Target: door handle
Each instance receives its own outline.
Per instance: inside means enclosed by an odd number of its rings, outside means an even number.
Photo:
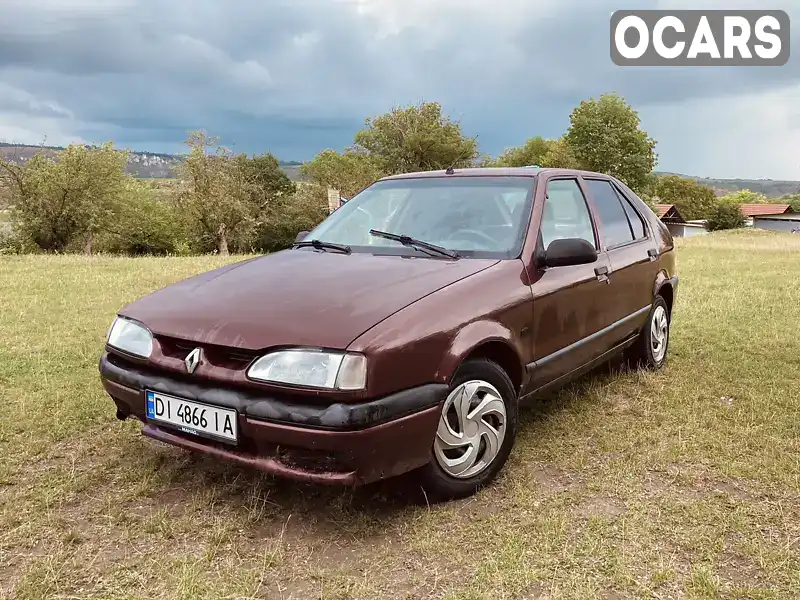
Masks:
[[[648,255],[650,259],[650,261],[656,260],[658,256],[658,252],[656,249],[650,248],[652,249],[648,249]]]
[[[608,276],[608,268],[605,266],[601,266],[594,269],[597,279],[602,282],[606,282],[610,283]]]

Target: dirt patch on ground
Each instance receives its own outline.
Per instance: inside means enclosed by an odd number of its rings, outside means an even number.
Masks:
[[[578,505],[575,510],[576,517],[587,519],[592,518],[615,518],[622,515],[626,512],[626,508],[621,503],[614,499],[609,497],[596,497]]]
[[[736,481],[716,481],[705,483],[702,487],[706,493],[713,494],[720,494],[725,495],[735,500],[743,502],[752,502],[757,500],[755,496],[751,493],[740,483]]]
[[[544,464],[533,467],[529,473],[531,478],[535,484],[537,490],[547,495],[563,493],[573,488],[576,484],[577,479],[569,474],[561,470],[549,465]]]
[[[717,570],[720,576],[725,580],[741,587],[749,586],[766,580],[768,576],[760,567],[750,560],[736,554],[730,552],[726,552],[719,556]]]
[[[521,596],[522,600],[553,600],[553,597],[550,592],[550,586],[543,582],[535,582],[527,589],[525,593]]]
[[[752,492],[744,483],[733,479],[729,480],[708,478],[708,474],[689,472],[678,467],[671,467],[667,469],[656,471],[652,470],[647,472],[643,481],[643,487],[646,495],[653,497],[671,496],[680,499],[692,501],[700,501],[716,495],[723,495],[740,502],[751,502],[758,501],[762,494]]]

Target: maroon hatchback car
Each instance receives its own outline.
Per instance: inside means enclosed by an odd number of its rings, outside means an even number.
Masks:
[[[302,481],[354,485],[416,470],[429,497],[452,498],[468,495],[490,481],[504,465],[515,441],[519,407],[621,353],[634,365],[657,369],[665,362],[678,279],[673,241],[667,229],[641,199],[616,178],[592,172],[531,168],[454,170],[407,174],[381,179],[348,201],[288,250],[226,266],[171,285],[123,307],[112,325],[99,366],[104,388],[115,401],[118,418],[137,417],[150,438]]]

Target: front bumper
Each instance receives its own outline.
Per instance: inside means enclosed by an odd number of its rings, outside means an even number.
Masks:
[[[272,396],[239,389],[188,382],[159,371],[146,370],[107,352],[100,359],[99,368],[104,388],[114,401],[120,418],[135,417],[144,423],[143,434],[156,440],[263,470],[276,475],[309,482],[352,485],[363,484],[408,472],[429,462],[441,404],[447,392],[446,384],[431,384],[407,390],[379,399],[357,404],[336,403],[327,406],[299,405]],[[238,415],[239,439],[235,446],[198,437],[147,420],[144,395],[147,389],[199,402],[235,409]]]

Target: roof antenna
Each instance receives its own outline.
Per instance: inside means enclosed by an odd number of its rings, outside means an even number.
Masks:
[[[446,169],[445,174],[447,175],[451,175],[455,174],[454,165],[466,157],[467,148],[465,148],[459,156],[455,158],[452,164]],[[477,142],[477,135],[475,139]]]

